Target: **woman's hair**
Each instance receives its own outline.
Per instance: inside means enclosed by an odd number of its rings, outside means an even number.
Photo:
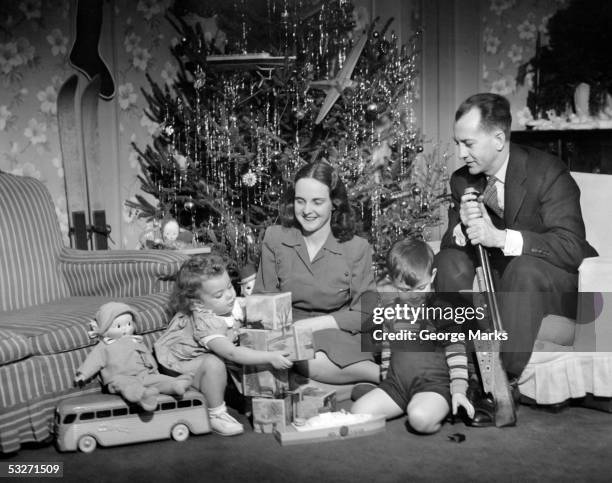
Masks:
[[[434,257],[433,251],[427,243],[421,240],[408,238],[394,243],[388,252],[386,258],[386,275],[393,283],[397,280],[401,281],[409,287],[413,287],[418,282],[420,277],[424,274],[429,274],[432,272]]]
[[[329,188],[330,198],[332,203],[331,226],[332,235],[341,243],[352,239],[355,233],[355,218],[354,213],[349,203],[345,186],[336,170],[328,163],[324,161],[317,161],[301,167],[295,175],[293,182],[288,188],[285,194],[279,210],[280,214],[281,224],[286,227],[301,227],[295,216],[294,206],[295,192],[295,186],[300,179],[307,178],[315,179]]]
[[[226,271],[226,264],[222,257],[214,254],[199,254],[191,257],[183,263],[178,272],[171,300],[171,307],[176,312],[191,313],[193,303],[200,299],[199,295],[203,281],[223,275]]]

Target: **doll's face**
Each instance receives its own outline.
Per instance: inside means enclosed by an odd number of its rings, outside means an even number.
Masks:
[[[112,339],[118,339],[122,337],[132,335],[134,332],[134,326],[132,314],[128,313],[120,315],[114,320],[109,329],[105,332],[104,337]]]
[[[241,294],[244,298],[245,297],[252,294],[255,285],[255,281],[254,279],[245,283],[241,284],[240,288]]]
[[[174,241],[178,238],[179,232],[179,226],[177,222],[173,220],[169,220],[164,226],[162,235],[165,242]]]

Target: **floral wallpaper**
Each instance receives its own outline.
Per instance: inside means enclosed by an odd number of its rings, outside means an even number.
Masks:
[[[116,48],[115,52],[117,69],[115,75],[117,90],[116,100],[118,109],[118,150],[121,186],[121,194],[123,235],[122,246],[126,248],[135,248],[138,244],[138,239],[145,226],[143,221],[136,217],[136,213],[125,206],[123,202],[138,193],[142,195],[137,177],[140,171],[137,152],[133,149],[133,143],[142,149],[152,142],[152,136],[159,130],[159,125],[149,119],[145,112],[148,105],[142,91],[150,92],[150,86],[144,74],[148,74],[159,85],[171,85],[176,77],[177,66],[168,48],[178,42],[177,33],[163,16],[172,0],[140,0],[130,2],[115,2],[114,10],[115,26],[114,35]]]
[[[513,119],[513,129],[522,129],[527,121],[531,119],[531,115],[526,106],[527,93],[531,85],[529,77],[523,86],[517,85],[516,79],[518,67],[534,56],[539,32],[541,45],[547,44],[547,22],[558,9],[566,7],[570,0],[481,0],[482,25],[482,48],[480,59],[482,72],[480,89],[507,96],[511,103]]]
[[[58,90],[69,71],[65,59],[69,46],[69,18],[70,2],[50,1],[43,6],[42,1],[27,0],[4,6],[0,15],[0,125],[0,169],[19,175],[28,175],[44,181],[51,191],[63,233],[68,230],[63,180],[63,171],[57,131],[56,104]]]
[[[62,232],[68,244],[68,220],[64,182],[64,173],[57,124],[57,97],[60,86],[71,75],[78,72],[67,61],[74,40],[76,0],[16,0],[3,3],[0,13],[0,152],[0,169],[16,174],[33,176],[44,182],[52,195]],[[107,204],[107,221],[112,227],[110,248],[135,248],[144,225],[123,203],[140,192],[138,157],[131,144],[145,148],[159,127],[145,115],[147,104],[141,89],[150,90],[145,74],[149,74],[157,83],[170,85],[176,76],[177,66],[168,48],[178,41],[177,34],[163,16],[172,0],[103,0],[104,18],[99,50],[115,81],[116,95],[111,101],[100,101],[99,108],[105,117],[99,128],[100,143],[110,160],[105,165],[105,179],[117,186],[119,199]],[[568,0],[479,0],[482,17],[480,64],[482,72],[479,88],[507,95],[511,101],[516,129],[526,120],[525,106],[527,86],[517,86],[515,80],[518,66],[534,55],[537,33],[541,33],[541,42],[546,43],[546,22],[556,10],[565,6]]]
[[[14,174],[32,176],[44,182],[51,193],[65,240],[68,244],[68,224],[63,165],[59,140],[57,117],[57,96],[62,83],[71,75],[78,72],[67,61],[74,39],[76,0],[20,0],[3,6],[0,12],[0,144],[0,169]],[[103,26],[99,47],[101,56],[113,74],[117,95],[110,101],[100,101],[99,110],[116,112],[116,122],[99,125],[100,144],[115,138],[115,163],[121,196],[120,205],[139,191],[137,156],[131,146],[132,141],[144,148],[157,128],[144,114],[147,103],[140,89],[149,89],[145,72],[158,82],[171,82],[177,72],[167,45],[177,41],[175,33],[163,15],[172,0],[135,0],[127,2],[105,0]],[[142,226],[128,209],[118,213],[106,211],[107,221],[113,227],[111,248],[134,248]],[[81,74],[79,82],[87,80]]]

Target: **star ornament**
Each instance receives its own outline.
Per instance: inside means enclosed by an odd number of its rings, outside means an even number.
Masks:
[[[319,124],[329,112],[342,93],[345,89],[354,85],[354,83],[351,79],[352,73],[366,44],[368,36],[364,33],[359,40],[355,43],[342,68],[339,72],[333,79],[327,80],[314,81],[310,82],[309,87],[320,88],[326,92],[326,96],[314,124]]]

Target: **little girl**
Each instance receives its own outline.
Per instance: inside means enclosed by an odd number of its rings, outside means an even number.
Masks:
[[[293,364],[279,351],[274,352],[258,351],[236,345],[239,323],[232,314],[236,300],[236,294],[223,261],[219,256],[208,254],[194,256],[187,260],[179,270],[171,303],[176,312],[166,331],[155,344],[156,357],[161,365],[171,371],[183,374],[191,374],[194,378],[194,384],[204,395],[209,407],[211,429],[217,433],[226,436],[236,435],[243,432],[243,426],[228,413],[224,400],[224,395],[227,381],[226,362],[247,365],[269,364],[278,369],[287,369]]]

